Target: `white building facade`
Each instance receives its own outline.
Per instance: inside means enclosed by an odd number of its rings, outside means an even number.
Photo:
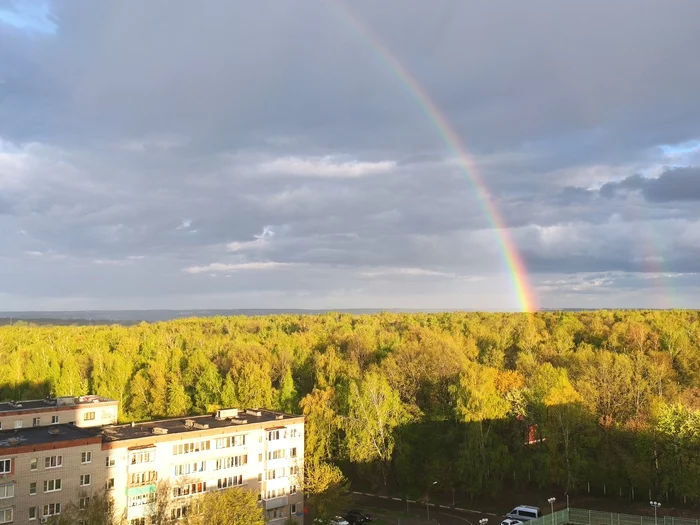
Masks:
[[[304,418],[272,411],[226,409],[213,414],[124,425],[111,425],[89,428],[60,424],[44,428],[20,428],[0,432],[0,524],[12,523],[33,524],[65,511],[67,504],[84,505],[91,493],[103,490],[113,499],[117,512],[125,517],[128,525],[148,525],[156,512],[177,519],[196,509],[196,498],[205,493],[239,487],[254,492],[265,511],[269,523],[284,523],[289,517],[303,523],[302,473],[304,450]]]

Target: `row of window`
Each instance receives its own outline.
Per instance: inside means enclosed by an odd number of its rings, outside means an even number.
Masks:
[[[179,455],[192,453],[197,452],[210,450],[210,440],[204,440],[203,441],[191,442],[178,444],[173,446],[173,455]]]
[[[62,479],[58,478],[58,479],[43,480],[43,492],[46,493],[57,492],[62,490]],[[80,487],[91,486],[91,474],[85,474],[80,476]],[[32,481],[29,485],[29,495],[37,495],[37,483]],[[2,489],[0,486],[0,494],[2,493]]]
[[[237,475],[218,479],[217,486],[218,489],[222,489],[235,486],[239,486],[243,484],[243,475]]]
[[[227,469],[247,465],[248,461],[248,455],[241,455],[239,456],[233,456],[222,458],[216,460],[215,470]]]
[[[158,475],[157,471],[143,471],[145,472],[131,473],[129,480],[129,485],[134,486],[146,484],[158,482]]]
[[[88,411],[83,414],[83,421],[92,421],[96,420],[96,411]],[[104,420],[113,418],[113,412],[110,410],[102,410],[101,417]],[[42,416],[32,417],[32,426],[37,427],[42,425]],[[18,429],[23,428],[24,423],[22,419],[18,419],[13,421],[13,428]],[[51,415],[51,425],[60,424],[60,415]],[[0,431],[3,427],[1,421],[0,423]]]
[[[128,500],[128,506],[132,507],[150,504],[155,502],[155,493],[150,493],[146,494],[142,494],[134,496],[130,496]]]
[[[201,493],[206,491],[207,487],[207,482],[197,482],[173,488],[172,493],[172,498],[178,498]]]
[[[44,469],[49,469],[58,468],[63,466],[63,455],[56,455],[54,456],[50,456],[44,457]],[[0,462],[0,474],[6,474],[12,472],[12,459],[2,459]],[[92,452],[81,452],[81,464],[87,464],[91,462]],[[38,470],[39,458],[32,458],[30,461],[30,470],[34,471]]]
[[[215,439],[215,448],[218,449],[229,448],[235,446],[242,446],[246,444],[246,434],[237,435],[220,438]]]
[[[61,514],[62,507],[60,503],[53,503],[49,504],[43,505],[41,517],[46,517],[55,516]],[[38,516],[38,507],[29,507],[29,520],[36,520]],[[80,508],[86,508],[89,498],[81,498],[80,503]]]
[[[277,449],[279,450],[268,451],[268,460],[282,459],[287,457],[287,449]],[[293,447],[289,449],[289,455],[292,459],[297,457],[297,447]]]
[[[204,472],[206,469],[206,461],[200,461],[198,462],[175,465],[173,468],[173,476],[180,476],[200,472]]]
[[[138,464],[151,462],[155,462],[155,450],[148,450],[142,451],[134,452],[130,454],[130,464],[135,465],[133,464]]]
[[[23,419],[18,419],[13,422],[13,428],[18,429],[23,428]],[[34,427],[41,426],[41,417],[32,417],[32,426]],[[59,424],[60,420],[58,415],[51,415],[51,424]],[[2,430],[3,426],[0,420],[0,430]]]
[[[295,428],[291,429],[279,429],[268,431],[267,436],[267,440],[271,441],[288,438],[295,438],[300,435],[298,429]]]
[[[270,499],[287,495],[287,491],[285,487],[277,489],[271,489],[267,491],[266,499]],[[297,491],[296,485],[291,485],[289,491],[289,495],[294,495]]]

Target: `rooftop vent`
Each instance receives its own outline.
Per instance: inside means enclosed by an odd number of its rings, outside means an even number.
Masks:
[[[278,415],[276,415],[275,418],[276,420],[280,420],[284,419],[284,415],[280,414]]]
[[[49,427],[48,433],[53,436],[59,435],[61,432],[61,430],[57,427],[51,427],[50,429]]]
[[[72,396],[64,396],[60,397],[56,397],[56,404],[59,406],[75,405],[75,398]]]
[[[168,433],[168,429],[160,427],[153,427],[152,429],[152,433],[156,435],[164,435]]]
[[[22,407],[22,403],[17,401],[9,401],[8,404],[13,407],[20,408]]]
[[[17,445],[21,443],[21,439],[12,437],[7,440],[8,445],[13,446]]]
[[[215,419],[219,420],[233,418],[238,417],[238,412],[239,412],[237,408],[230,409],[222,409],[216,411]]]
[[[193,426],[193,428],[201,430],[210,428],[208,424],[197,423],[195,422]]]
[[[262,412],[258,410],[250,409],[246,409],[245,413],[249,415],[254,415],[252,416],[260,417],[262,416]]]
[[[184,421],[185,427],[190,429],[194,428],[195,422],[195,421],[191,419],[187,419]]]
[[[248,420],[246,419],[241,419],[237,418],[233,419],[229,419],[232,425],[243,425],[248,423]]]

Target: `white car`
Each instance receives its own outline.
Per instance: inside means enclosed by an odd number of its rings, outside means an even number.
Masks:
[[[523,523],[524,522],[515,519],[509,518],[507,518],[501,522],[501,525],[522,525]]]
[[[328,522],[329,525],[350,525],[348,521],[347,521],[343,518],[339,516],[334,516],[336,517],[331,518]],[[316,524],[322,523],[322,520],[319,519],[315,519],[314,522]]]

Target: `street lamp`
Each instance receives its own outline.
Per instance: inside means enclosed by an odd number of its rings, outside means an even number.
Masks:
[[[438,481],[434,481],[428,489],[428,491],[426,495],[426,506],[427,516],[427,520],[430,521],[429,506],[429,493],[430,487],[435,485],[439,482]]]
[[[657,510],[661,505],[661,503],[656,501],[650,501],[650,505],[654,508],[655,521],[655,525],[657,524]]]
[[[556,498],[552,497],[548,499],[548,503],[549,502],[551,506],[552,521],[553,525],[555,522],[555,517],[554,512],[553,505],[556,500]]]

